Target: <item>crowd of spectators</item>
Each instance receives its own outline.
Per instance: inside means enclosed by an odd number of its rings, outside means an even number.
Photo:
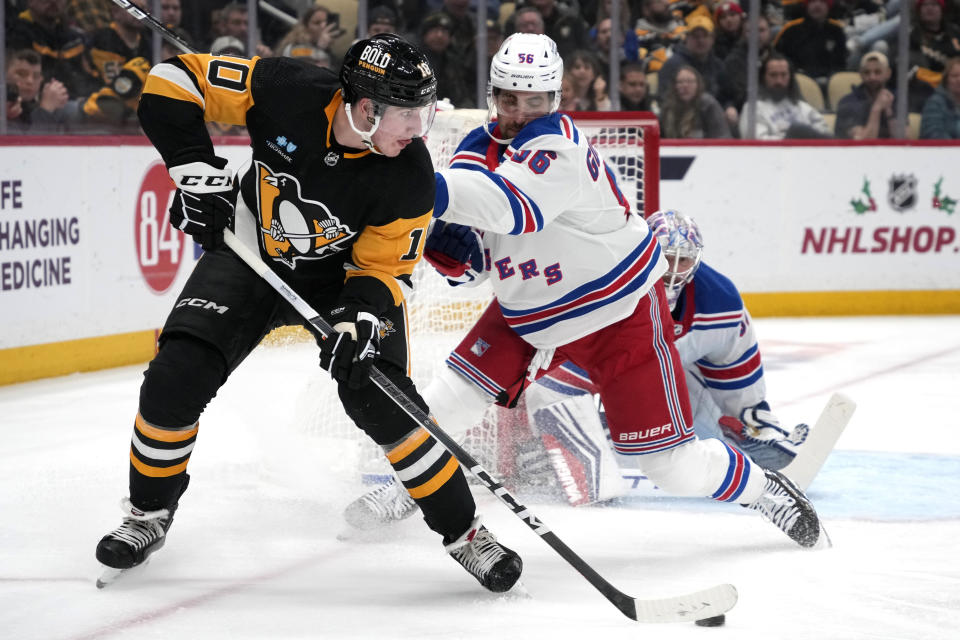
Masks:
[[[960,0],[761,0],[758,21],[759,68],[747,69],[747,5],[734,0],[487,0],[487,15],[477,17],[476,0],[368,0],[366,33],[399,32],[421,47],[437,71],[440,95],[459,108],[485,107],[477,102],[477,23],[486,24],[488,61],[506,35],[515,32],[545,33],[555,40],[565,63],[561,109],[571,111],[623,109],[650,111],[659,116],[664,138],[739,138],[747,132],[746,89],[750,74],[755,72],[760,90],[755,114],[756,136],[764,140],[792,137],[884,138],[898,136],[893,59],[901,14],[911,14],[907,104],[913,132],[924,138],[960,138]],[[6,0],[7,121],[9,133],[136,132],[136,98],[153,60],[153,35],[110,0]],[[356,3],[343,0],[265,0],[291,19],[283,21],[274,11],[258,10],[256,36],[250,39],[247,3],[225,0],[161,0],[160,20],[195,48],[218,55],[299,57],[319,66],[337,68],[340,56],[359,33]],[[617,56],[619,96],[610,97],[611,41]],[[212,135],[243,133],[239,129],[210,124]],[[135,4],[153,10],[153,0],[133,0]],[[165,45],[162,58],[178,53]],[[616,2],[618,18],[614,24],[612,9]]]

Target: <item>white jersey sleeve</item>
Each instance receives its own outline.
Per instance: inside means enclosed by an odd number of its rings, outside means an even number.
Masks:
[[[509,146],[494,143],[482,127],[470,132],[453,156],[450,167],[438,173],[435,217],[483,230],[491,281],[505,319],[521,336],[538,348],[556,348],[628,316],[665,268],[660,250],[644,222],[631,212],[614,174],[568,116],[553,113],[526,126]]]

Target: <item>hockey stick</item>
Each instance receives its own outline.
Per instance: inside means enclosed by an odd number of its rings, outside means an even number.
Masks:
[[[797,484],[802,490],[806,491],[832,451],[856,409],[856,404],[853,400],[841,393],[834,393],[822,411],[807,439],[799,448],[797,455],[792,462],[780,471]]]
[[[399,389],[387,376],[374,366],[370,372],[371,381],[405,412],[445,447],[462,465],[466,467],[499,499],[626,616],[638,622],[675,622],[694,621],[721,616],[736,604],[737,591],[732,585],[724,584],[690,594],[670,598],[643,600],[632,597],[618,590],[575,553],[538,518],[497,481],[466,451],[434,422],[432,418]],[[224,240],[226,245],[259,276],[281,295],[315,328],[325,337],[335,334],[333,328],[301,297],[294,291],[253,251],[228,229],[224,229]],[[186,52],[192,52],[190,48],[148,13],[124,0],[112,0],[146,25],[169,39]]]
[[[694,621],[721,615],[733,607],[738,599],[734,585],[724,584],[686,595],[669,598],[645,600],[632,597],[618,590],[573,551],[536,516],[483,468],[479,462],[446,433],[384,374],[374,366],[370,373],[371,380],[378,387],[410,417],[424,428],[435,438],[490,491],[625,615],[638,622],[675,622]],[[224,230],[224,241],[240,258],[279,293],[314,327],[324,336],[334,335],[334,330],[308,303],[295,292],[250,249],[229,230]]]

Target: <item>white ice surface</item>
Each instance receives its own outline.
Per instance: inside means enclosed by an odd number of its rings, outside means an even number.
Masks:
[[[757,319],[771,403],[786,423],[814,420],[832,391],[842,391],[859,403],[855,416],[810,492],[833,539],[833,549],[805,552],[750,511],[701,500],[649,499],[615,507],[574,509],[556,504],[528,504],[561,538],[618,588],[637,597],[660,597],[731,581],[741,596],[722,628],[700,628],[691,624],[643,626],[626,619],[521,522],[480,488],[475,493],[487,525],[525,560],[522,587],[504,596],[486,593],[443,553],[436,538],[417,517],[398,524],[379,541],[339,541],[341,509],[362,490],[349,453],[292,436],[310,408],[310,389],[318,380],[315,351],[308,344],[260,349],[235,373],[205,414],[190,468],[192,478],[166,545],[143,570],[99,592],[92,584],[100,569],[92,554],[97,540],[120,522],[117,502],[126,492],[127,456],[142,367],[130,367],[0,388],[0,639],[485,638],[821,640],[960,638],[960,317],[897,318]]]

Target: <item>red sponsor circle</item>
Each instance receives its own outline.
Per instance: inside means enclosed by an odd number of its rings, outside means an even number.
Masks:
[[[169,207],[175,188],[173,183],[162,161],[157,161],[148,168],[141,183],[134,207],[134,236],[139,268],[149,288],[158,294],[166,292],[174,282],[184,259],[185,248],[188,243],[184,235],[171,227],[169,223]]]

